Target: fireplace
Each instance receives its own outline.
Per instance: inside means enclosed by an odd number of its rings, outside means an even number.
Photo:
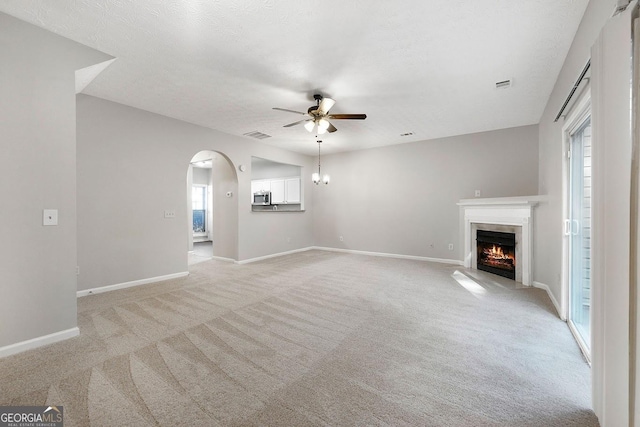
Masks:
[[[512,233],[484,230],[477,229],[476,233],[477,251],[477,269],[485,271],[515,280],[516,278],[516,235]]]
[[[532,275],[533,231],[533,225],[534,219],[533,210],[539,203],[547,200],[545,196],[520,196],[483,199],[479,198],[461,200],[458,204],[461,209],[464,233],[463,249],[464,256],[463,265],[468,268],[477,269],[477,261],[478,257],[476,235],[478,229],[515,234],[516,245],[515,281],[527,286],[533,285]]]

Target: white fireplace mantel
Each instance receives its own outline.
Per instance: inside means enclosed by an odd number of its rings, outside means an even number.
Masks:
[[[533,224],[532,209],[543,200],[545,196],[523,196],[519,197],[461,199],[458,204],[463,211],[464,243],[464,266],[472,269],[472,260],[475,249],[475,237],[472,232],[472,224],[488,224],[521,227],[522,233],[522,240],[520,248],[521,259],[519,261],[522,274],[522,284],[528,286],[532,285],[532,262],[533,244],[532,240]]]

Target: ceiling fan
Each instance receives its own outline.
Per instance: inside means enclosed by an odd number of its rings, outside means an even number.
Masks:
[[[303,123],[308,132],[312,132],[317,128],[317,134],[323,134],[327,132],[332,133],[338,130],[329,120],[341,120],[345,119],[356,120],[363,120],[367,118],[366,114],[329,114],[329,110],[332,108],[336,101],[330,98],[326,98],[319,94],[313,94],[316,101],[316,105],[311,106],[306,113],[296,111],[287,109],[274,107],[274,110],[289,112],[310,117],[283,126],[290,127]]]

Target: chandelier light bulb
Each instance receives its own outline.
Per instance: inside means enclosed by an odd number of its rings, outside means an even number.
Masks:
[[[325,119],[320,119],[318,122],[318,129],[321,130],[326,131],[328,128],[330,123]]]
[[[304,125],[305,129],[309,132],[312,132],[315,126],[315,122],[313,121],[309,121]]]
[[[320,181],[320,177],[319,173],[313,173],[312,175],[312,179],[313,183],[317,185]]]

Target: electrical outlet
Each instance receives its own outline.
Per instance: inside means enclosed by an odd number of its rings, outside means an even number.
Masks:
[[[481,190],[475,190],[475,197],[481,197]]]
[[[164,218],[169,219],[175,218],[176,215],[174,210],[165,210],[164,213]]]
[[[454,246],[451,242],[448,246],[448,248],[451,252],[454,248]]]
[[[339,236],[339,239],[342,243],[344,241],[343,236]]]

